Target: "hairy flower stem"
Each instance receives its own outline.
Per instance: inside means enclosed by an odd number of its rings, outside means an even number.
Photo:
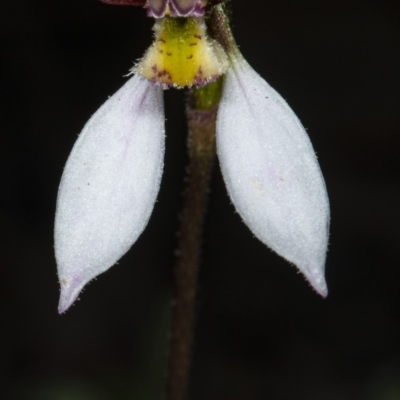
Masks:
[[[180,225],[176,264],[174,270],[174,290],[171,337],[170,342],[167,389],[166,394],[166,400],[185,400],[187,395],[195,318],[197,282],[204,222],[210,180],[215,157],[215,125],[218,105],[221,93],[222,77],[218,81],[199,89],[193,89],[190,94],[186,110],[188,121],[189,134],[188,139],[189,160]]]

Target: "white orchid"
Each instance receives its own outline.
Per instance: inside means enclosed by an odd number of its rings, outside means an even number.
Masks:
[[[219,44],[207,37],[202,15],[206,2],[198,0],[147,0],[149,13],[158,18],[155,42],[135,69],[133,77],[94,114],[83,129],[68,159],[59,188],[55,226],[55,248],[61,291],[59,312],[64,312],[71,305],[88,282],[114,265],[131,247],[147,225],[158,194],[163,169],[164,147],[164,122],[163,89],[168,86],[203,85],[223,74],[223,89],[218,111],[216,127],[217,152],[225,183],[232,202],[244,222],[258,239],[284,258],[298,267],[316,291],[323,296],[328,295],[324,274],[329,226],[329,204],[325,184],[311,143],[303,126],[283,98],[254,71],[240,53],[236,46],[224,51]],[[198,56],[203,68],[192,70],[196,72],[189,83],[173,77],[173,66],[168,74],[159,72],[167,69],[154,68],[156,52],[169,44],[159,40],[164,28],[163,21],[175,20],[164,15],[168,12],[186,16],[202,34],[199,43],[205,51]],[[142,4],[145,2],[124,0],[118,3]],[[174,33],[169,32],[168,41],[173,41]]]

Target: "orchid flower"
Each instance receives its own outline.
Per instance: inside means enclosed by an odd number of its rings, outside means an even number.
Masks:
[[[80,135],[68,159],[59,188],[55,225],[55,248],[61,291],[59,313],[67,310],[88,282],[114,265],[132,246],[146,227],[156,201],[162,175],[164,152],[164,123],[163,90],[172,87],[201,87],[223,76],[223,86],[216,125],[217,152],[224,179],[231,201],[246,225],[259,240],[299,269],[316,291],[325,297],[327,290],[324,273],[329,227],[329,204],[324,180],[308,135],[297,117],[282,97],[252,69],[233,42],[225,46],[210,37],[203,17],[205,7],[221,1],[190,0],[101,0],[106,3],[140,5],[147,7],[148,14],[156,19],[154,43],[134,68],[133,75],[118,92],[108,99],[89,120]]]

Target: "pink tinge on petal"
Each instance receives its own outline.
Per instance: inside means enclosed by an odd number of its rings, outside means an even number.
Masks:
[[[193,12],[196,8],[196,5],[199,9],[200,5],[200,1],[198,0],[170,0],[170,3],[175,12],[176,16],[182,17],[186,17],[192,14]]]
[[[167,9],[168,4],[168,0],[148,0],[149,9],[148,10],[149,14],[155,18],[160,18],[164,17],[165,14]]]
[[[201,0],[148,0],[148,15],[155,18],[163,18],[167,14],[173,17],[200,17],[204,15],[204,8]],[[170,13],[167,12],[169,6]]]
[[[155,18],[161,18],[165,16],[169,4],[171,11],[171,16],[176,17],[200,17],[204,15],[204,7],[203,3],[207,3],[200,0],[128,0],[98,0],[104,3],[114,5],[119,5],[144,6],[148,5],[148,15]],[[217,4],[227,0],[214,0],[209,2],[212,4]]]
[[[60,284],[61,290],[59,302],[58,309],[59,314],[62,314],[68,310],[71,305],[75,302],[86,283],[86,282],[78,277],[71,280],[67,278],[60,278]]]
[[[327,290],[324,274],[329,228],[329,202],[323,177],[310,141],[304,128],[294,113],[280,95],[263,80],[248,64],[239,53],[235,54],[231,60],[231,67],[225,76],[224,87],[217,120],[217,148],[224,179],[233,204],[245,223],[257,238],[287,260],[296,265],[318,293],[325,297]]]
[[[162,89],[156,86],[139,76],[134,76],[116,93],[106,101],[87,123],[76,142],[67,162],[59,188],[55,224],[55,250],[61,289],[60,312],[64,312],[75,300],[84,286],[91,280],[111,267],[126,253],[142,232],[147,224],[154,206],[159,189],[163,166],[164,146],[164,114]]]
[[[144,6],[146,2],[146,0],[99,0],[102,2],[107,4],[118,5],[123,5],[140,6]]]

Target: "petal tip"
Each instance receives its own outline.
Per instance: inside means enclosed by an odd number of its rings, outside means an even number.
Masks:
[[[71,306],[75,301],[85,285],[80,280],[74,279],[60,278],[61,291],[60,298],[58,308],[58,313],[61,314],[65,313]]]
[[[313,286],[317,293],[323,297],[324,299],[327,298],[328,294],[328,289],[325,280],[323,280],[325,281],[321,284]]]
[[[306,275],[306,278],[312,287],[318,294],[324,298],[326,298],[328,294],[328,290],[326,281],[324,275],[318,271]]]

